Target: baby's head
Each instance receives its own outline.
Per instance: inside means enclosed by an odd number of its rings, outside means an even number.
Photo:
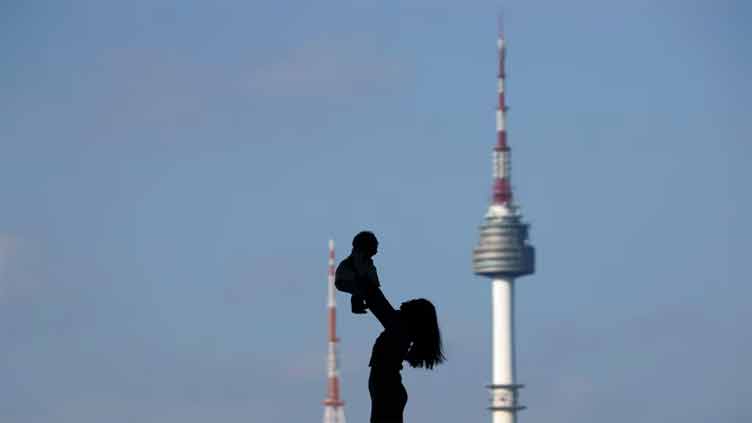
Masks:
[[[368,231],[362,231],[357,234],[353,239],[352,244],[352,249],[353,253],[361,253],[369,257],[374,256],[378,251],[378,241],[376,237],[372,232]]]

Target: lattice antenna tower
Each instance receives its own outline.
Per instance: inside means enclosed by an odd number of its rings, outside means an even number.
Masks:
[[[323,402],[324,406],[324,410],[323,423],[345,423],[344,404],[340,397],[340,392],[339,373],[337,363],[337,344],[339,340],[336,335],[336,305],[334,281],[335,275],[335,258],[334,241],[329,239],[328,271],[327,286],[328,291],[327,310],[328,333],[327,370],[327,396]]]

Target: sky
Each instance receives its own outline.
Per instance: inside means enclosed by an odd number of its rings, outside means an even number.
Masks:
[[[347,256],[353,234],[367,228],[378,235],[381,249],[375,260],[386,296],[394,303],[423,296],[436,304],[448,360],[434,371],[406,368],[402,375],[409,394],[407,422],[489,422],[491,292],[489,282],[472,274],[471,255],[490,196],[491,153],[495,138],[496,15],[503,6],[508,44],[508,123],[515,194],[537,250],[537,272],[516,282],[517,366],[523,422],[751,422],[752,311],[747,252],[752,249],[751,144],[752,4],[744,1],[607,0],[306,2],[302,1],[5,1],[0,6],[0,421],[9,423],[178,422],[320,422],[325,391],[327,241],[335,239],[338,259]],[[338,293],[341,383],[347,418],[351,423],[368,419],[367,362],[379,325],[373,318],[349,314],[346,296]]]

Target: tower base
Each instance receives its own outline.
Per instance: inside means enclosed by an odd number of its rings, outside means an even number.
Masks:
[[[491,398],[491,404],[488,408],[492,413],[492,419],[493,423],[515,423],[517,412],[527,408],[518,404],[518,390],[525,386],[521,384],[493,384],[485,386],[490,390]]]

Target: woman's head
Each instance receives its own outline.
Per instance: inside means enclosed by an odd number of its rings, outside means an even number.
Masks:
[[[413,343],[408,353],[407,360],[412,367],[424,367],[431,370],[435,365],[442,363],[445,359],[442,349],[442,345],[441,336],[434,305],[429,301],[425,299],[414,299],[401,304],[400,311],[402,318],[406,320]]]

